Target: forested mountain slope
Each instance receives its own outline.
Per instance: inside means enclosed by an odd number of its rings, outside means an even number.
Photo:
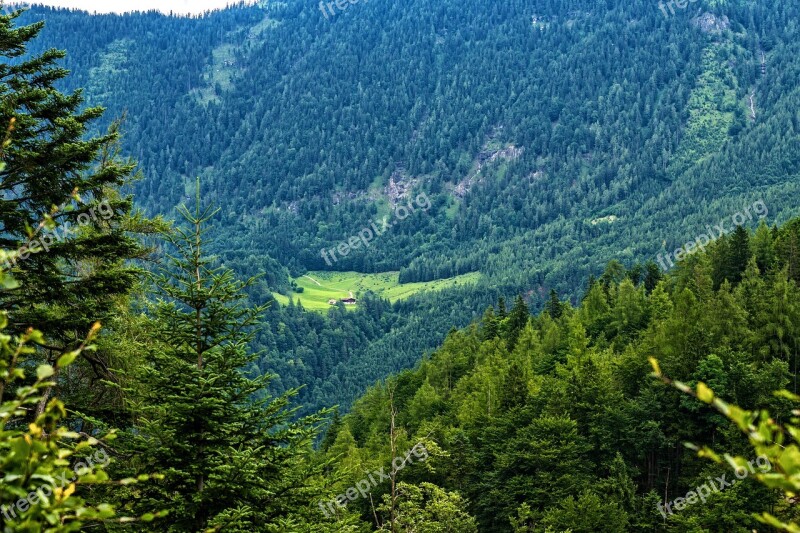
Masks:
[[[73,87],[86,87],[88,102],[109,107],[108,119],[126,113],[125,150],[140,161],[144,177],[135,187],[137,201],[151,213],[168,213],[194,191],[194,176],[201,176],[204,195],[223,207],[218,254],[242,275],[266,271],[264,282],[250,292],[255,301],[269,300],[271,290],[289,291],[288,276],[310,269],[374,272],[400,270],[402,281],[429,280],[480,271],[483,283],[387,307],[363,305],[356,313],[318,317],[295,310],[274,309],[259,345],[267,350],[260,367],[280,374],[279,388],[308,384],[302,400],[317,406],[350,401],[370,382],[409,365],[437,343],[451,326],[464,326],[499,295],[521,293],[538,309],[551,289],[574,298],[590,275],[614,257],[629,266],[672,250],[760,199],[768,207],[770,223],[798,214],[798,29],[791,23],[800,13],[795,2],[696,2],[673,13],[649,1],[391,1],[374,0],[326,17],[313,3],[289,1],[221,11],[196,20],[157,15],[91,16],[78,12],[34,10],[25,17],[48,19],[41,45],[68,49]],[[415,213],[365,247],[328,265],[320,250],[334,248],[421,191],[431,199],[430,210]]]
[[[448,4],[410,4],[382,29],[355,30],[356,11],[326,13],[324,37],[300,30],[319,26],[301,4],[262,4],[267,9],[236,9],[197,20],[141,15],[92,19],[77,13],[53,12],[54,32],[37,42],[44,23],[20,24],[21,12],[0,13],[0,355],[0,528],[4,531],[390,533],[706,531],[800,531],[800,417],[797,375],[800,341],[800,217],[786,218],[797,209],[794,11],[779,3],[773,12],[742,4],[721,4],[682,23],[662,5],[665,24],[609,3],[604,13],[576,2],[531,18],[519,25],[520,5],[465,7],[468,17]],[[107,100],[121,114],[126,90],[133,93],[126,145],[116,120],[105,133],[102,108],[88,105],[62,65],[67,53],[46,46],[61,34],[82,52],[67,64],[79,70],[92,100]],[[378,273],[311,271],[298,249],[327,241],[338,268],[399,268]],[[357,93],[329,93],[337,108],[312,101],[309,70]],[[315,38],[334,48],[331,56],[352,70],[323,69]],[[637,60],[660,59],[669,71],[643,71],[638,63],[614,62],[617,53]],[[372,151],[393,161],[367,183]],[[345,35],[373,47],[349,51],[336,36]],[[654,43],[669,41],[680,60],[668,61]],[[126,151],[144,155],[141,181]],[[398,113],[413,102],[414,127]],[[385,39],[406,32],[416,47]],[[279,152],[283,156],[278,177],[268,164]],[[394,50],[405,57],[397,64],[378,53]],[[473,270],[458,277],[405,283],[459,272]],[[293,299],[296,293],[316,310],[310,313]],[[137,189],[149,214],[137,210]]]
[[[578,307],[554,299],[533,319],[521,298],[512,309],[489,308],[480,322],[450,334],[443,346],[416,368],[385,380],[356,402],[351,413],[334,424],[323,445],[330,458],[342,455],[337,472],[343,479],[333,492],[342,492],[357,481],[365,470],[389,465],[394,441],[400,449],[423,442],[431,455],[422,466],[415,464],[398,469],[396,481],[417,486],[428,482],[464,497],[463,509],[477,519],[477,531],[522,533],[552,531],[597,532],[654,531],[783,531],[759,523],[752,515],[766,509],[785,521],[798,516],[794,502],[756,483],[757,474],[788,472],[794,449],[788,440],[776,447],[780,465],[758,457],[758,468],[735,473],[729,464],[716,465],[685,446],[686,442],[738,455],[756,464],[756,457],[742,432],[713,409],[654,378],[648,358],[656,358],[665,374],[694,388],[702,381],[720,397],[746,409],[767,409],[774,419],[785,423],[791,416],[788,395],[773,395],[778,388],[797,393],[800,328],[800,239],[800,218],[778,230],[762,225],[753,235],[741,229],[717,242],[705,253],[693,255],[661,280],[648,280],[614,262],[590,285]],[[359,499],[337,513],[358,513],[366,523],[376,521],[369,501]],[[370,496],[376,502],[394,492],[387,482]],[[413,523],[416,516],[399,514],[402,525]]]

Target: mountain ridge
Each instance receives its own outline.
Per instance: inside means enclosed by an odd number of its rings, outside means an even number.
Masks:
[[[365,385],[407,366],[438,344],[451,326],[464,327],[500,295],[525,294],[534,309],[543,306],[551,289],[575,302],[589,278],[614,258],[630,266],[676,249],[704,226],[759,200],[769,207],[768,223],[781,223],[800,213],[791,199],[798,195],[797,113],[798,38],[790,21],[796,7],[783,0],[764,6],[736,2],[695,4],[666,18],[656,4],[551,0],[535,8],[519,1],[496,4],[418,0],[406,3],[376,2],[358,4],[326,20],[313,4],[292,2],[226,10],[195,20],[154,15],[96,16],[48,10],[42,45],[68,48],[74,87],[89,86],[88,101],[108,105],[110,118],[127,112],[125,148],[140,161],[144,176],[132,192],[149,213],[169,213],[194,192],[195,176],[201,175],[204,195],[222,207],[217,254],[244,276],[266,271],[263,284],[250,295],[258,303],[276,291],[291,297],[291,279],[313,269],[375,273],[400,270],[400,282],[426,282],[480,271],[483,280],[469,293],[459,289],[392,305],[392,327],[356,350],[333,349],[338,378],[326,371],[310,380],[286,364],[308,350],[330,350],[304,340],[263,344],[273,353],[262,365],[295,385],[307,384],[310,396],[350,373],[357,377],[346,396],[353,398]],[[432,207],[330,267],[320,253],[391,212],[391,201],[382,192],[398,181],[430,196]],[[479,179],[471,178],[488,144],[520,150],[517,156],[485,166]],[[695,21],[704,13],[729,23],[726,30],[706,32]],[[332,391],[312,405],[348,404],[344,395]],[[438,324],[409,342],[419,324]],[[271,333],[282,338],[280,311]],[[750,96],[755,100],[756,120],[751,120]],[[134,41],[121,52],[117,43]],[[278,345],[294,346],[282,355]]]

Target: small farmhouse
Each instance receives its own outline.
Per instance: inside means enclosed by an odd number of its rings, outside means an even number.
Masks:
[[[336,305],[341,302],[345,305],[356,305],[357,301],[355,298],[349,297],[350,298],[345,298],[338,300],[334,299],[330,299],[328,302],[329,305]]]

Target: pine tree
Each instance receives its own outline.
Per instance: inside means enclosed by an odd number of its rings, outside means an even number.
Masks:
[[[507,344],[510,350],[513,350],[520,333],[524,329],[530,318],[530,311],[522,296],[518,295],[515,301],[514,305],[505,322],[505,332]]]
[[[484,313],[481,324],[481,336],[482,340],[491,340],[497,337],[499,333],[499,326],[498,319],[494,312],[494,309],[491,305]]]
[[[334,408],[332,420],[326,431],[320,446],[321,450],[327,452],[333,445],[337,436],[342,428],[342,420],[338,408]]]
[[[737,226],[730,241],[729,256],[726,273],[726,278],[733,283],[738,283],[746,269],[751,255],[750,248],[750,237],[748,232],[743,226]]]
[[[214,526],[227,531],[263,531],[278,524],[298,526],[302,521],[301,510],[309,507],[316,490],[311,480],[316,470],[304,463],[321,420],[319,415],[292,422],[293,411],[288,407],[295,390],[273,400],[264,393],[271,376],[250,377],[242,370],[258,356],[247,348],[264,307],[245,307],[242,293],[252,282],[235,281],[231,270],[216,266],[213,258],[204,256],[206,223],[216,213],[209,208],[200,209],[199,197],[194,214],[183,206],[178,210],[191,226],[189,230],[178,229],[167,238],[174,251],[156,281],[159,299],[152,310],[154,343],[141,377],[143,392],[138,399],[139,421],[135,428],[133,470],[151,470],[165,473],[163,481],[143,488],[133,508],[159,506],[168,510],[168,531],[201,531]],[[156,524],[156,530],[163,531],[166,524]]]
[[[647,262],[645,266],[646,272],[644,282],[646,292],[649,294],[654,290],[658,283],[663,277],[661,270],[656,263],[651,260]]]
[[[634,285],[638,286],[643,279],[644,273],[644,268],[641,264],[637,263],[627,272],[627,277],[632,281]]]
[[[501,321],[507,317],[507,312],[506,303],[504,297],[501,296],[498,300],[498,308],[497,315]]]
[[[0,124],[8,128],[6,142],[0,151],[5,166],[0,175],[0,247],[19,251],[19,258],[7,264],[19,284],[19,288],[0,294],[0,309],[14,312],[11,331],[20,332],[33,325],[47,332],[55,353],[67,346],[76,345],[96,320],[105,320],[115,305],[115,296],[127,294],[136,280],[136,270],[125,263],[126,259],[140,256],[144,249],[122,228],[132,204],[131,198],[120,198],[117,189],[132,179],[135,166],[133,162],[120,160],[116,146],[119,138],[118,126],[112,127],[108,134],[87,139],[88,128],[103,114],[103,108],[85,108],[81,93],[62,94],[56,87],[69,73],[56,63],[65,57],[65,52],[51,49],[35,57],[26,57],[26,48],[42,29],[42,22],[20,27],[13,26],[21,12],[0,16]]]
[[[753,249],[759,271],[766,273],[772,271],[777,259],[772,232],[763,220],[756,231],[752,241]]]
[[[550,289],[549,300],[545,306],[545,308],[552,318],[557,319],[562,315],[562,304],[557,293],[554,289]]]
[[[25,51],[43,28],[42,22],[16,28],[20,12],[0,16],[0,128],[7,131],[0,153],[3,166],[0,175],[0,247],[18,252],[16,257],[2,262],[0,267],[14,275],[17,287],[0,292],[0,310],[10,312],[9,332],[20,335],[31,326],[45,331],[46,338],[35,359],[52,366],[61,352],[74,349],[96,320],[109,325],[140,276],[128,260],[143,256],[146,252],[133,233],[149,230],[150,222],[131,216],[132,199],[120,197],[118,189],[133,178],[135,163],[121,160],[118,153],[119,128],[116,123],[105,136],[89,137],[89,128],[103,113],[102,108],[85,108],[80,91],[65,95],[57,89],[69,72],[57,65],[66,54],[54,49],[32,57]],[[136,360],[120,362],[106,348],[107,344],[101,339],[97,351],[83,351],[68,373],[44,390],[36,411],[41,415],[49,398],[57,393],[74,411],[109,421],[114,415],[106,383],[118,381],[110,368],[130,368]]]

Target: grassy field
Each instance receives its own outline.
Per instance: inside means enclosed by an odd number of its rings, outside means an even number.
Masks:
[[[393,302],[404,299],[423,291],[435,291],[461,285],[475,284],[480,278],[480,273],[467,274],[452,278],[427,282],[399,284],[399,272],[390,272],[375,274],[364,274],[356,272],[310,272],[306,275],[295,279],[296,284],[304,289],[304,293],[294,293],[290,296],[296,303],[301,302],[307,310],[325,310],[330,308],[329,300],[346,298],[352,295],[357,299],[369,290]],[[289,296],[275,293],[275,298],[282,305],[288,305]]]

